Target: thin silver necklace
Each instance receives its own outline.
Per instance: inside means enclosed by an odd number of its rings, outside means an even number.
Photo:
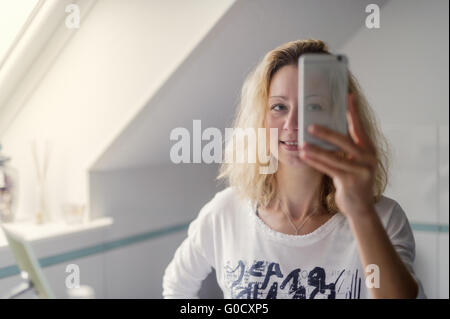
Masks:
[[[292,221],[288,213],[282,208],[281,201],[279,201],[280,203],[280,208],[286,216],[290,224],[294,229],[296,233],[297,236],[299,232],[310,218],[314,215],[318,214],[319,211],[320,213],[320,209],[317,208],[314,212],[308,215],[299,227],[296,227],[294,223]]]

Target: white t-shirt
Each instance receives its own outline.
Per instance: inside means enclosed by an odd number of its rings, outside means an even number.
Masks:
[[[327,222],[311,233],[304,235],[290,235],[274,231],[261,220],[256,213],[256,202],[239,200],[233,188],[229,187],[219,193],[200,210],[198,217],[189,225],[187,237],[178,248],[165,271],[163,279],[163,298],[197,298],[201,284],[214,267],[217,281],[227,299],[242,298],[246,299],[285,298],[291,299],[330,298],[355,299],[371,298],[368,288],[357,248],[357,244],[346,217],[341,213],[334,214]],[[415,243],[412,231],[404,211],[395,200],[383,196],[375,207],[380,218],[395,249],[419,285],[419,292],[417,298],[426,298],[420,281],[415,274],[412,267],[415,256]]]

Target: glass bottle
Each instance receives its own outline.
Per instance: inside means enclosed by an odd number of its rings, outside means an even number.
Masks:
[[[16,216],[16,212],[18,199],[18,174],[17,170],[13,167],[7,164],[10,158],[1,154],[1,143],[0,145],[0,222],[6,223],[13,222]]]

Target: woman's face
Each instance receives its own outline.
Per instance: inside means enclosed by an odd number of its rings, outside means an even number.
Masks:
[[[298,142],[298,67],[295,65],[287,65],[280,68],[273,76],[270,85],[268,103],[266,112],[265,126],[267,130],[274,128],[278,128],[278,158],[279,164],[296,167],[301,167],[311,169],[301,159],[299,155]],[[287,145],[286,142],[292,142],[296,145]]]

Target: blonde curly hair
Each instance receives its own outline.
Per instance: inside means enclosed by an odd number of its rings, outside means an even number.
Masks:
[[[282,67],[288,65],[297,65],[299,57],[305,53],[319,53],[330,54],[326,44],[322,41],[314,39],[307,39],[288,42],[268,52],[258,64],[248,75],[243,85],[239,104],[233,122],[233,128],[252,128],[256,130],[265,126],[264,121],[266,116],[270,82],[275,73]],[[262,163],[257,160],[256,163],[250,163],[222,162],[217,180],[227,179],[230,186],[234,188],[241,199],[251,200],[266,208],[277,195],[276,172],[272,174],[259,174]],[[354,100],[359,111],[363,127],[376,149],[377,163],[373,193],[374,199],[378,202],[388,183],[388,171],[391,151],[387,139],[383,136],[374,113],[363,94],[353,74],[349,70],[348,92],[354,94]],[[338,212],[338,208],[335,202],[335,188],[332,180],[328,175],[323,174],[320,193],[320,203],[330,213]],[[228,146],[233,145],[232,140],[230,140]],[[234,152],[236,146],[231,146]]]

